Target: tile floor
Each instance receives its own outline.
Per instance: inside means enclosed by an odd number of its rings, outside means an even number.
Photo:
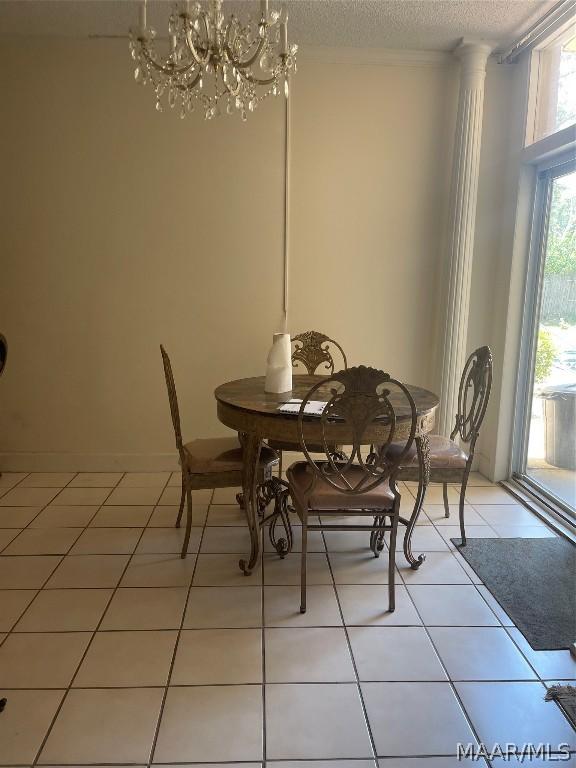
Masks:
[[[247,552],[248,537],[233,489],[195,492],[190,555],[183,561],[178,556],[183,533],[174,529],[180,477],[169,473],[5,473],[0,479],[0,694],[9,700],[0,718],[0,766],[185,764],[293,768],[453,768],[457,742],[569,744],[573,754],[560,765],[576,765],[576,736],[554,703],[544,703],[545,686],[551,681],[576,679],[576,663],[567,652],[534,652],[450,541],[458,535],[457,514],[444,518],[440,488],[431,487],[414,538],[414,550],[428,555],[419,572],[410,570],[398,552],[397,611],[387,614],[386,560],[371,557],[364,534],[315,533],[310,537],[308,613],[299,614],[299,555],[295,553],[280,562],[267,544],[262,566],[248,579],[238,571],[238,558]],[[554,534],[501,489],[475,474],[466,497],[469,536],[549,536]],[[411,507],[413,486],[402,486],[405,508]]]

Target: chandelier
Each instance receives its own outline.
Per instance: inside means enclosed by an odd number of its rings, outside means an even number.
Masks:
[[[133,74],[137,83],[152,86],[156,97],[156,110],[163,111],[163,101],[171,108],[178,108],[182,119],[198,105],[208,120],[220,115],[223,109],[229,114],[239,111],[243,120],[265,99],[283,92],[288,98],[290,73],[296,71],[295,57],[298,46],[287,42],[287,13],[268,9],[268,0],[261,0],[259,18],[256,24],[249,18],[244,24],[233,14],[226,19],[222,11],[222,0],[210,0],[207,7],[189,0],[183,4],[174,6],[168,21],[168,44],[164,53],[157,51],[156,30],[147,27],[146,14],[146,0],[142,1],[139,31],[130,33],[130,53],[137,64]]]

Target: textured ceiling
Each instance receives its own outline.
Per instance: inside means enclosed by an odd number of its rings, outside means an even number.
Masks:
[[[555,4],[557,0],[289,0],[290,39],[303,45],[316,46],[340,46],[370,48],[399,48],[429,50],[451,50],[462,36],[488,40],[503,49]],[[137,0],[0,0],[0,35],[8,36],[26,34],[35,35],[85,37],[90,36],[124,36],[137,19]],[[170,2],[166,0],[149,0],[149,21],[162,33],[166,26]],[[259,5],[256,0],[235,0],[224,4],[228,10],[257,13]]]

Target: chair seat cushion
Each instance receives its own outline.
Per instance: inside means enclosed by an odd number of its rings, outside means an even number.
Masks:
[[[243,464],[242,448],[237,437],[227,438],[197,439],[184,445],[188,465],[190,472],[203,474],[236,471],[242,471]],[[260,468],[277,462],[278,458],[275,452],[266,446],[262,446],[259,462]]]
[[[323,479],[317,478],[313,494],[309,499],[308,504],[310,509],[319,510],[337,509],[348,510],[361,509],[388,510],[392,508],[394,500],[394,496],[389,486],[388,481],[384,481],[371,490],[366,492],[357,494],[340,492]],[[305,492],[309,489],[313,471],[307,461],[293,463],[287,470],[287,477],[291,491],[296,499],[303,500]],[[351,467],[347,474],[347,478],[352,485],[359,482],[364,474],[360,467]]]
[[[464,469],[469,456],[453,441],[448,438],[438,435],[429,435],[430,453],[430,463],[431,469]],[[406,457],[402,463],[402,467],[417,467],[418,462],[416,445],[413,443]],[[399,456],[404,449],[405,443],[396,443],[389,446],[387,452],[387,456],[393,459]]]

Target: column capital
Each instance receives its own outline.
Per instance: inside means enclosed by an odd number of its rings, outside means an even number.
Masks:
[[[489,42],[464,38],[463,37],[453,52],[456,57],[461,61],[462,69],[462,76],[463,80],[480,76],[484,76],[488,59],[495,47]]]

